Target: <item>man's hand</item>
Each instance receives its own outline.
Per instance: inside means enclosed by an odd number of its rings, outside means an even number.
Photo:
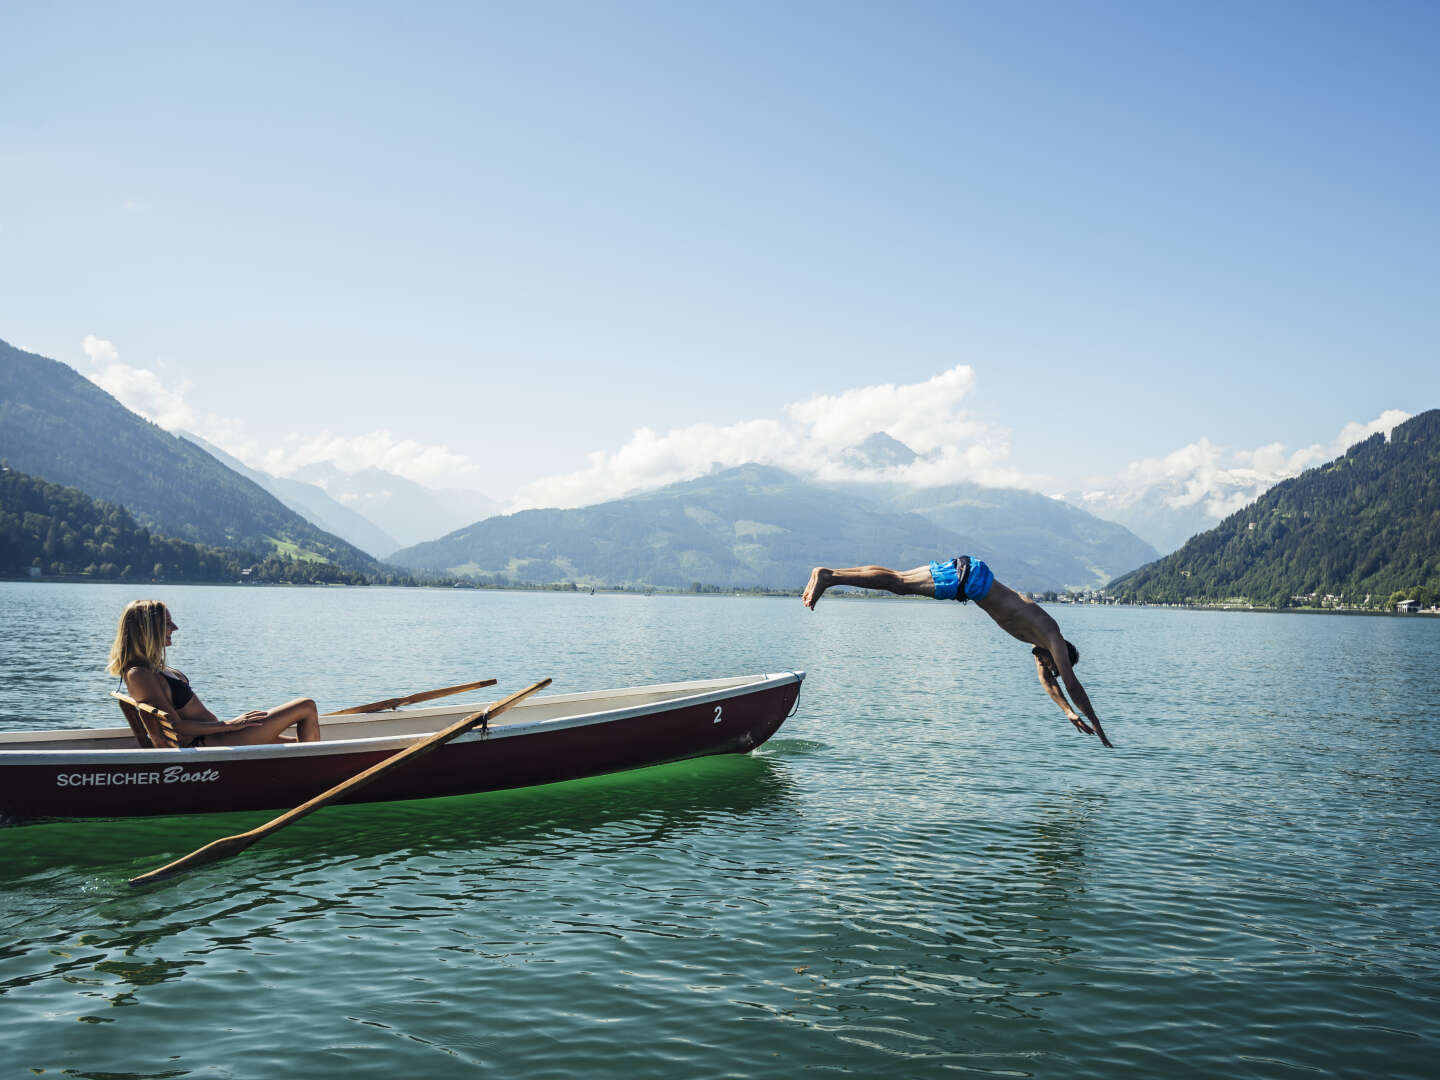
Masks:
[[[1072,713],[1067,716],[1070,721],[1081,733],[1089,735],[1095,735],[1095,730],[1079,716]]]

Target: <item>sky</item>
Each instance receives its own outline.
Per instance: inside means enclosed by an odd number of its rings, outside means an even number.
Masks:
[[[579,504],[752,459],[823,473],[870,431],[884,430],[926,456],[903,478],[926,484],[965,478],[1056,493],[1137,490],[1161,477],[1199,499],[1224,495],[1207,484],[1248,469],[1277,478],[1347,440],[1440,404],[1440,148],[1440,7],[1430,3],[609,3],[9,5],[0,8],[0,339],[69,364],[163,426],[188,429],[278,476],[318,460],[383,467],[434,487],[474,487],[510,506]]]

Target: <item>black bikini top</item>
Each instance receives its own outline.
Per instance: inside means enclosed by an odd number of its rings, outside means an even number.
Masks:
[[[171,669],[165,669],[161,673],[168,684],[173,704],[176,710],[180,710],[195,696],[186,678],[180,673]]]

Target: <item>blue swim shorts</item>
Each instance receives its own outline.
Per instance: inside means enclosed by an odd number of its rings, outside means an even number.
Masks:
[[[982,560],[969,556],[960,556],[945,562],[930,562],[930,570],[936,599],[954,599],[963,602],[970,599],[978,600],[987,596],[993,582],[993,573]]]
[[[963,590],[967,598],[975,600],[983,599],[990,590],[994,579],[992,571],[983,561],[972,556],[968,561],[968,571],[963,582]]]
[[[957,557],[944,563],[933,561],[929,564],[934,590],[934,599],[956,599],[960,583],[960,575]]]

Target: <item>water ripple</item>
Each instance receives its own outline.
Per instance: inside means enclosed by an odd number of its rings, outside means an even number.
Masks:
[[[789,1076],[805,1072],[862,1077],[1429,1076],[1440,1038],[1440,844],[1436,822],[1440,684],[1432,623],[1081,609],[1060,613],[1086,655],[1086,682],[1120,748],[1107,754],[1064,724],[1009,644],[969,610],[916,603],[844,602],[811,614],[792,602],[343,590],[171,590],[207,635],[186,668],[241,700],[290,697],[285,664],[310,665],[322,699],[382,697],[395,687],[345,682],[332,659],[354,649],[385,650],[438,685],[474,676],[475,645],[508,628],[486,665],[517,683],[534,675],[529,657],[569,655],[573,689],[791,665],[810,669],[799,714],[761,752],[519,792],[388,806],[332,807],[233,859],[154,890],[130,891],[126,878],[266,815],[0,827],[0,1042],[7,1065],[76,1075],[385,1077],[507,1071],[528,1077]],[[42,701],[89,701],[96,692],[74,642],[109,631],[117,592],[0,587],[0,610],[41,624],[27,597],[57,598],[40,647],[52,675],[1,679],[0,711],[39,719]],[[303,604],[318,605],[308,624],[337,627],[221,681],[223,649],[237,650],[256,611],[282,618]],[[12,651],[0,660],[13,675],[30,660]]]

